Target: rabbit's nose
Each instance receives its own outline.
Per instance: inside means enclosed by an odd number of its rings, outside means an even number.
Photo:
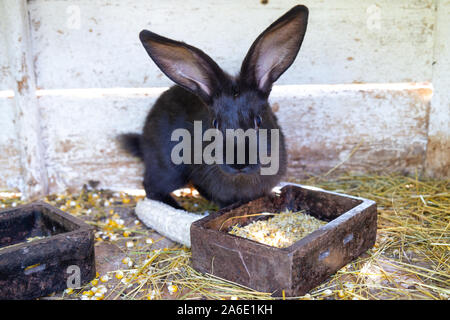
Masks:
[[[248,168],[248,164],[230,164],[229,166],[234,169],[238,171],[243,171],[247,166]]]
[[[259,169],[259,166],[255,164],[233,164],[231,165],[227,165],[227,172],[233,174],[252,174],[256,173]]]

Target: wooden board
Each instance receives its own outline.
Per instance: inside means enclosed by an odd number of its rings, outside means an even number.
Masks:
[[[325,86],[308,85],[304,86],[279,86],[274,88],[271,101],[287,140],[291,173],[298,176],[308,173],[325,172],[346,159],[359,144],[359,148],[341,168],[364,171],[403,171],[412,173],[423,168],[427,141],[427,118],[432,89],[426,85],[400,85],[396,87],[385,85],[361,85]],[[63,190],[67,187],[79,187],[90,179],[101,181],[103,187],[124,188],[141,188],[143,168],[139,161],[120,150],[115,140],[118,134],[126,132],[141,132],[147,112],[162,90],[124,90],[119,97],[112,89],[96,91],[87,89],[75,91],[60,91],[60,95],[43,95],[38,99],[43,116],[42,120],[46,158],[50,183],[50,191]]]
[[[111,0],[87,1],[22,0],[0,4],[0,115],[0,189],[30,190],[38,193],[46,188],[47,178],[50,192],[79,187],[89,179],[102,181],[102,187],[123,188],[141,187],[142,164],[118,150],[113,138],[120,132],[140,131],[146,114],[162,88],[172,84],[153,64],[139,42],[137,33],[144,28],[196,45],[208,53],[227,71],[235,74],[253,39],[273,21],[298,2],[294,0],[270,1],[266,6],[256,0],[199,2],[194,0],[149,1]],[[286,134],[289,150],[290,174],[298,176],[308,173],[324,173],[335,167],[363,172],[382,171],[425,172],[429,175],[447,178],[450,174],[450,135],[449,131],[450,87],[449,1],[425,0],[421,1],[355,0],[318,1],[304,0],[304,4],[310,8],[310,22],[306,38],[297,60],[278,82],[271,98]],[[14,6],[21,12],[21,20],[1,16]],[[22,76],[30,77],[29,88],[19,95]],[[433,85],[409,85],[410,82],[427,82]],[[33,97],[36,84],[38,101]],[[23,58],[28,70],[21,68]],[[431,103],[431,87],[434,91]]]
[[[29,2],[29,8],[38,88],[154,87],[171,85],[169,81],[150,61],[138,38],[139,31],[146,29],[198,46],[216,60],[224,69],[232,74],[237,73],[244,57],[251,44],[266,27],[299,1],[293,0],[269,1],[268,5],[262,5],[259,0],[230,1],[226,0],[207,1],[185,0],[158,1],[110,0],[91,1],[83,0],[67,2],[55,0],[35,0]],[[289,71],[280,79],[278,84],[328,84],[362,82],[414,82],[431,81],[432,75],[434,10],[433,0],[413,1],[404,0],[400,1],[380,0],[375,3],[370,0],[348,0],[326,1],[306,0],[301,2],[310,8],[309,26],[299,57]]]

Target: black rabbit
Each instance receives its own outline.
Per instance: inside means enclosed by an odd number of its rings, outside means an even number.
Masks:
[[[144,187],[148,198],[164,202],[176,208],[181,208],[171,196],[171,192],[190,183],[206,198],[218,204],[222,207],[235,202],[245,202],[267,194],[280,180],[286,170],[286,154],[283,134],[279,130],[278,151],[278,169],[275,174],[263,175],[260,170],[263,165],[259,156],[256,163],[250,162],[248,140],[245,145],[247,153],[244,162],[227,164],[191,164],[187,163],[175,164],[171,159],[172,150],[179,142],[171,140],[172,133],[179,128],[185,129],[194,136],[194,121],[201,121],[202,133],[211,128],[216,128],[226,135],[226,129],[267,129],[271,138],[271,130],[280,128],[268,102],[268,98],[273,84],[290,66],[294,62],[301,45],[307,28],[308,10],[305,6],[298,5],[294,7],[267,28],[253,43],[242,64],[239,75],[235,77],[228,75],[206,54],[193,46],[166,38],[146,30],[140,32],[140,39],[149,55],[159,68],[176,84],[160,96],[146,118],[143,134],[124,134],[119,137],[122,147],[130,153],[143,159],[145,166]],[[272,153],[270,142],[267,146],[268,155]]]

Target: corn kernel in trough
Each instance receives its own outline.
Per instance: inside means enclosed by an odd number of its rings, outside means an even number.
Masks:
[[[310,215],[300,212],[285,211],[274,216],[266,220],[255,221],[243,227],[237,225],[233,226],[229,233],[235,235],[274,247],[283,248],[289,247],[289,246],[303,238],[307,235],[316,230],[326,223]],[[267,213],[263,213],[262,215],[267,215]]]

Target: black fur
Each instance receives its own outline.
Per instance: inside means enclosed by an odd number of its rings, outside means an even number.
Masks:
[[[122,149],[126,151],[130,154],[136,157],[142,158],[143,160],[143,153],[140,151],[142,150],[140,144],[141,136],[140,134],[136,134],[130,133],[131,134],[127,134],[119,135],[118,139],[120,145]]]
[[[171,150],[178,142],[171,142],[171,134],[175,129],[184,128],[190,131],[193,138],[193,121],[202,121],[203,132],[217,124],[224,135],[226,129],[253,128],[257,118],[261,129],[279,129],[276,117],[273,113],[267,100],[271,90],[272,85],[293,62],[300,48],[307,27],[308,9],[303,6],[295,6],[263,32],[251,47],[243,63],[240,74],[234,77],[228,75],[208,56],[199,49],[180,42],[165,38],[145,30],[141,32],[140,38],[147,52],[161,70],[177,84],[161,95],[147,116],[142,135],[128,134],[119,137],[122,147],[133,155],[141,157],[145,164],[144,187],[148,198],[162,201],[179,209],[177,202],[170,196],[171,192],[190,183],[206,198],[217,203],[222,207],[235,202],[244,202],[268,194],[286,172],[286,153],[283,136],[280,129],[279,162],[279,172],[275,175],[259,175],[260,164],[225,165],[187,164],[175,165],[171,160]]]

